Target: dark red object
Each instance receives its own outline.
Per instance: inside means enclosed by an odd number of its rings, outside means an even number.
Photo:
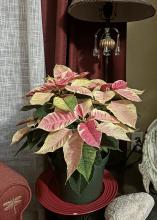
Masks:
[[[7,220],[23,220],[23,213],[29,204],[31,200],[31,196],[32,196],[31,190],[26,179],[10,167],[9,167],[5,164],[2,162],[0,162],[0,212],[0,219]]]
[[[78,205],[66,202],[65,202],[58,197],[52,190],[54,189],[55,192],[55,176],[52,170],[51,169],[42,173],[40,177],[38,179],[36,185],[36,194],[39,201],[44,207],[53,212],[62,215],[82,215],[94,212],[103,208],[109,204],[115,197],[117,195],[118,189],[118,185],[116,181],[113,177],[110,172],[105,170],[104,175],[104,190],[101,196],[96,200],[95,201],[88,204]],[[53,187],[51,184],[51,191],[49,187],[50,183],[54,183]]]

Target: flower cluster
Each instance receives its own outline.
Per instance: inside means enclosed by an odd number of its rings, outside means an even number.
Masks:
[[[84,177],[88,182],[91,172],[86,173],[82,166],[81,160],[90,160],[91,164],[91,170],[95,160],[97,151],[103,151],[107,152],[108,148],[113,148],[113,146],[109,146],[115,139],[129,141],[127,133],[134,132],[137,118],[136,108],[133,102],[140,102],[141,100],[139,96],[143,92],[128,87],[126,82],[122,80],[119,80],[113,83],[107,83],[103,80],[99,79],[90,80],[86,78],[88,72],[77,74],[67,67],[62,65],[55,65],[53,73],[53,77],[47,77],[46,82],[41,86],[32,90],[25,95],[29,98],[30,105],[24,106],[22,110],[26,110],[35,109],[33,117],[18,124],[24,124],[28,125],[16,132],[13,137],[12,143],[16,143],[26,137],[26,141],[22,147],[39,148],[36,152],[38,154],[45,154],[50,152],[54,152],[60,148],[63,148],[64,157],[67,167],[67,180],[77,169]],[[93,149],[90,152],[91,158],[89,158],[89,152],[87,152],[89,148]]]

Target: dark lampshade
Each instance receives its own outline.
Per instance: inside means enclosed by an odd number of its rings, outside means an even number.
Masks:
[[[126,22],[142,20],[151,17],[155,14],[155,10],[154,8],[148,1],[144,0],[73,0],[70,5],[68,9],[69,14],[75,18],[79,19],[80,20],[94,22],[104,22],[106,18],[105,14],[105,10],[108,11],[104,8],[109,4],[112,5],[112,10],[110,18],[111,23],[112,22]]]

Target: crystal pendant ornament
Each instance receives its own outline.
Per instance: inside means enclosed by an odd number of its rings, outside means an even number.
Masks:
[[[99,59],[100,55],[100,51],[97,46],[97,34],[95,34],[94,39],[94,44],[93,55],[94,57],[98,57]]]
[[[120,34],[118,32],[117,37],[117,39],[115,51],[115,56],[121,55],[120,54]]]

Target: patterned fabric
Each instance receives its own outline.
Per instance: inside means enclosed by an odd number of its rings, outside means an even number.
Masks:
[[[16,129],[15,127],[16,123],[28,115],[25,113],[19,112],[21,106],[25,103],[24,94],[33,87],[42,83],[44,76],[45,69],[44,62],[43,40],[41,16],[41,2],[38,0],[0,0],[0,161],[4,161],[17,170],[27,178],[32,187],[35,185],[35,181],[43,166],[43,160],[29,153],[22,153],[17,157],[14,156],[18,148],[17,146],[10,146],[11,138]],[[39,219],[38,214],[40,210],[37,206],[37,203],[34,198],[31,205],[28,219]]]

